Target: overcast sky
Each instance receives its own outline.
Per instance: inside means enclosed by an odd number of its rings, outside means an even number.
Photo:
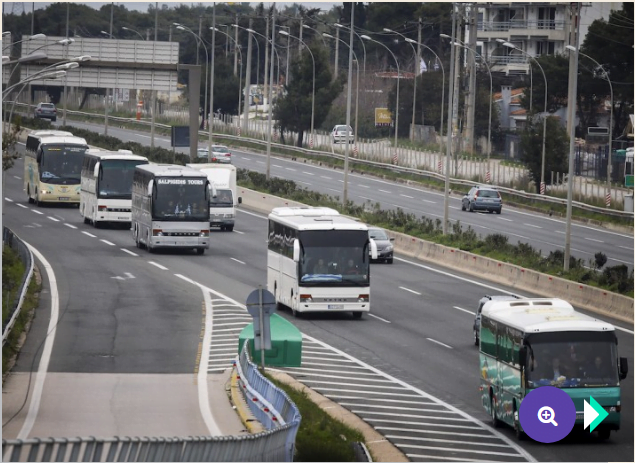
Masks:
[[[143,12],[147,12],[149,4],[154,4],[157,2],[115,2],[115,4],[124,4],[128,10],[137,10]],[[329,11],[332,6],[339,2],[321,2],[317,1],[311,2],[298,1],[297,3],[309,8],[319,8]],[[49,5],[56,2],[25,2],[21,4],[27,13],[31,11],[33,6],[37,9],[44,8]],[[171,7],[186,3],[193,5],[200,3],[209,4],[213,2],[206,1],[196,2],[159,2],[159,6],[166,4]],[[73,2],[90,5],[97,9],[101,8],[101,6],[110,4],[111,2],[88,1]],[[4,13],[10,13],[13,6],[11,1],[4,4]],[[283,5],[291,5],[295,2],[274,2]],[[261,2],[250,2],[253,8]],[[263,2],[265,6],[269,6],[273,2]]]

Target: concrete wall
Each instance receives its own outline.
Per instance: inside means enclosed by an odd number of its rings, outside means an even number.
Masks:
[[[395,252],[418,260],[435,264],[520,290],[534,293],[544,297],[558,297],[566,300],[575,306],[599,314],[633,324],[634,312],[634,300],[628,297],[579,283],[535,271],[427,241],[407,235],[387,230],[388,234],[395,239]],[[298,207],[304,204],[240,187],[238,187],[239,194],[243,199],[243,206],[264,214],[269,214],[274,207]]]

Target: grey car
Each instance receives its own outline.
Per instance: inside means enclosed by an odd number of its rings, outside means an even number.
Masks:
[[[389,238],[385,231],[383,229],[376,227],[369,227],[369,237],[374,240],[377,246],[377,261],[382,261],[391,264],[393,263],[393,259],[394,245],[393,247],[394,238]]]
[[[492,300],[502,301],[509,300],[513,300],[520,299],[520,297],[515,295],[486,295],[480,299],[476,313],[473,325],[473,332],[474,342],[477,347],[479,345],[480,333],[480,326],[482,309],[486,303]]]
[[[502,210],[502,199],[499,191],[491,187],[485,186],[474,186],[467,192],[462,199],[462,211],[467,211],[474,212],[478,210],[483,210],[500,214]]]
[[[36,119],[39,118],[49,119],[55,123],[57,116],[57,112],[55,104],[51,103],[44,103],[40,102],[36,107],[34,111],[34,116]]]

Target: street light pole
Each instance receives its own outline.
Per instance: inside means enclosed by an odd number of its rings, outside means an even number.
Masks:
[[[578,51],[579,54],[589,59],[595,63],[599,69],[601,69],[603,73],[601,77],[608,82],[610,88],[611,102],[609,130],[609,139],[607,171],[607,184],[608,194],[611,195],[611,170],[612,166],[611,162],[612,154],[612,141],[613,119],[613,112],[614,96],[612,83],[608,76],[608,73],[600,63],[590,56],[581,52],[571,45],[567,45],[565,48],[574,52]]]
[[[204,82],[207,82],[207,78],[209,75],[209,55],[208,50],[202,38],[188,27],[182,25],[178,23],[174,23],[176,29],[185,31],[191,33],[197,39],[197,43],[200,43],[204,48],[206,55],[206,71],[205,78]],[[204,99],[204,103],[203,114],[202,118],[203,130],[205,127],[205,123],[207,111],[208,95],[208,89],[207,85],[204,85],[205,90]],[[152,108],[152,109],[154,113],[154,108]]]
[[[270,67],[270,78],[269,80],[270,84],[268,94],[268,102],[269,106],[268,119],[267,142],[267,148],[266,155],[267,153],[266,170],[266,179],[270,180],[271,150],[272,122],[273,107],[272,102],[272,93],[273,85],[272,85],[274,73],[274,62],[271,58]],[[272,52],[275,51],[275,31],[276,9],[273,7],[272,16],[271,42]]]
[[[491,145],[491,133],[492,113],[493,91],[493,83],[491,71],[489,66],[482,55],[474,50],[459,42],[454,42],[453,45],[458,46],[465,49],[470,51],[480,58],[487,68],[490,79],[490,96],[489,113],[488,136],[487,168],[486,182],[489,182],[490,167]]]
[[[442,72],[442,96],[441,105],[440,128],[440,137],[443,138],[443,127],[444,105],[445,79],[445,73],[443,63],[439,57],[431,48],[424,44],[409,38],[404,39],[411,43],[415,43],[429,50],[435,57],[440,65]]]
[[[310,146],[311,150],[313,148],[314,126],[315,102],[315,61],[313,53],[303,40],[297,37],[291,35],[285,31],[278,31],[282,35],[286,35],[295,39],[297,39],[300,43],[304,45],[309,52],[311,56],[313,64],[313,74],[312,97],[311,124],[311,129]]]
[[[354,143],[356,144],[357,137],[359,136],[358,131],[358,125],[359,93],[359,61],[357,57],[355,52],[353,50],[353,55],[356,66],[356,92],[355,115],[355,121],[354,138]],[[349,48],[349,44],[344,41],[344,40],[326,33],[321,34],[325,37],[331,38],[341,42]]]
[[[548,114],[547,103],[547,92],[548,92],[546,75],[541,65],[533,56],[517,47],[511,43],[507,42],[503,42],[502,45],[520,52],[532,59],[539,67],[543,75],[545,87],[544,107],[543,126],[542,156],[541,167],[540,188],[539,194],[546,194],[545,179],[545,170],[546,148],[546,123]]]
[[[447,129],[447,135],[445,169],[444,200],[444,214],[442,227],[444,236],[449,233],[449,186],[450,164],[452,145],[452,139],[453,131],[451,127],[454,109],[453,101],[454,95],[455,73],[455,47],[450,47],[450,65],[449,88],[449,93]],[[454,41],[456,33],[456,8],[454,4],[452,7],[452,31],[451,40]]]
[[[382,43],[378,41],[373,39],[367,35],[361,35],[361,38],[367,40],[372,41],[381,45],[389,51],[395,61],[397,69],[397,82],[396,105],[395,128],[394,145],[396,150],[397,147],[398,129],[399,104],[399,99],[400,77],[400,73],[398,61],[396,57],[389,47]]]
[[[136,33],[141,39],[142,40],[146,40],[139,32],[131,28],[130,28],[123,26],[122,25],[122,30],[130,31]]]
[[[410,140],[414,142],[415,119],[416,103],[417,77],[417,67],[419,64],[417,61],[418,56],[416,51],[412,43],[407,41],[407,37],[400,33],[390,29],[384,27],[383,31],[396,34],[404,38],[410,45],[413,51],[415,58],[414,63],[415,67],[413,89],[413,103],[412,118],[410,134]]]
[[[239,94],[237,112],[237,118],[240,114],[240,109],[242,101],[242,91],[243,93],[242,84],[242,66],[243,60],[242,53],[240,45],[236,42],[234,38],[229,35],[229,34],[219,30],[218,28],[213,28],[214,31],[225,35],[231,40],[235,42],[235,48],[238,52],[239,59],[240,63],[239,80]]]
[[[348,200],[348,171],[350,144],[350,132],[351,100],[352,74],[353,51],[354,17],[355,4],[354,1],[351,5],[351,22],[349,44],[349,61],[348,65],[347,94],[346,121],[347,131],[345,152],[344,175],[343,199],[342,203],[344,208],[346,208]]]
[[[305,24],[302,25],[303,28],[312,30],[318,34],[318,35],[321,39],[324,45],[324,48],[327,48],[326,41],[325,41],[323,36],[320,33],[320,32],[313,28]]]

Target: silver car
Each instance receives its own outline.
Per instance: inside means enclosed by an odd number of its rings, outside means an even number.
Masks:
[[[502,210],[502,199],[498,190],[488,186],[476,186],[471,188],[469,192],[465,194],[462,200],[462,211],[467,211],[474,212],[479,210],[483,210],[500,214]]]
[[[353,130],[349,125],[347,130],[347,125],[335,125],[333,129],[331,134],[333,143],[345,143],[348,135],[349,143],[354,143],[354,135]]]
[[[57,112],[55,104],[51,103],[44,103],[40,102],[36,107],[34,111],[34,116],[37,120],[37,118],[49,119],[55,123],[57,116]]]
[[[389,238],[385,231],[383,229],[376,227],[368,227],[369,237],[374,240],[377,246],[377,261],[382,261],[392,265],[393,259],[394,247],[393,243],[395,238]],[[369,251],[370,254],[370,248]]]

